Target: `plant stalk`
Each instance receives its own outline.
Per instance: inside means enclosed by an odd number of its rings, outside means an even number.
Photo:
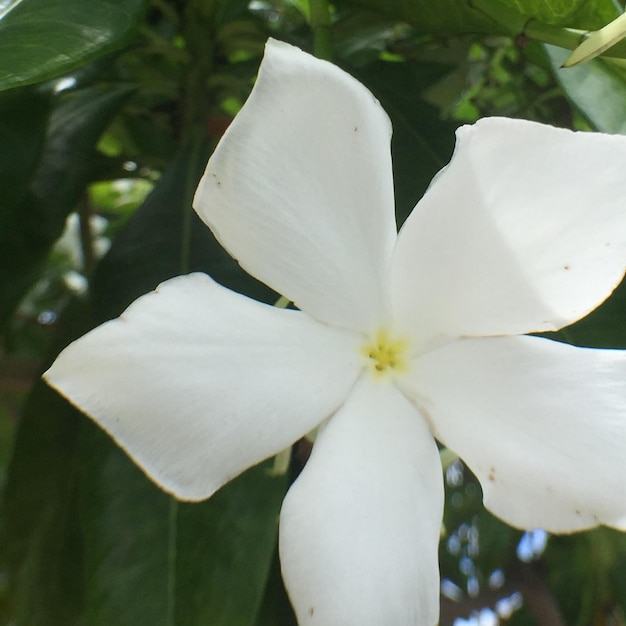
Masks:
[[[332,60],[333,54],[330,5],[328,0],[309,0],[310,22],[311,28],[313,35],[313,52],[316,57],[326,60]]]

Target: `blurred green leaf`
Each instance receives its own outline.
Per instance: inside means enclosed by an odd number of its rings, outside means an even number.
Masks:
[[[428,0],[340,0],[340,6],[360,7],[375,11],[382,15],[410,23],[419,34],[453,35],[479,33],[510,35],[521,33],[526,18],[531,17],[540,22],[555,26],[592,30],[602,27],[618,15],[615,5],[611,0],[600,0],[596,1],[582,0],[485,0],[480,2],[480,7],[485,10],[479,10],[478,3],[470,0],[439,0],[435,2]],[[505,12],[509,14],[505,20],[497,20],[496,15],[501,17]]]
[[[617,14],[615,3],[609,0],[500,0],[503,4],[516,9],[522,14],[552,25],[589,30],[593,30],[601,27],[615,18]]]
[[[340,0],[337,4],[343,7],[367,9],[375,12],[386,18],[407,22],[421,34],[451,35],[472,32],[498,32],[498,28],[495,22],[479,11],[470,7],[470,3],[465,0],[439,0],[435,3],[430,0],[415,0],[411,1],[399,0]]]
[[[620,555],[620,557],[610,571],[610,580],[613,591],[615,604],[620,607],[622,616],[626,616],[626,585],[624,585],[624,580],[626,580],[626,556],[623,549]]]
[[[0,19],[0,90],[45,80],[76,68],[94,58],[122,46],[128,41],[144,11],[145,0],[21,0]]]
[[[297,626],[296,618],[290,603],[282,578],[278,550],[276,550],[269,575],[265,596],[255,626]]]
[[[93,426],[84,431],[81,466],[85,469],[81,483],[82,504],[81,519],[85,541],[86,605],[85,622],[86,626],[204,626],[253,626],[260,607],[274,551],[278,526],[278,513],[286,487],[287,476],[270,477],[267,464],[252,469],[222,489],[208,501],[195,504],[178,503],[147,480],[122,451],[114,445],[104,433]]]
[[[7,624],[14,623],[26,626],[71,626],[79,624],[82,607],[82,544],[78,518],[77,497],[77,445],[81,418],[55,393],[40,381],[28,401],[17,434],[13,459],[10,467],[2,515],[2,568],[9,581],[7,606],[3,606],[2,622]],[[72,324],[81,324],[74,315]]]
[[[0,328],[11,313],[27,287],[36,277],[32,269],[29,249],[34,243],[30,237],[32,215],[29,209],[35,203],[29,186],[36,172],[45,138],[49,114],[50,98],[48,94],[28,88],[0,94],[0,177],[2,192],[0,200]]]
[[[28,193],[29,183],[36,171],[45,137],[48,120],[51,97],[48,93],[30,88],[0,94],[0,179],[2,183],[2,198],[0,208],[1,232],[5,231],[8,208],[22,201]]]
[[[626,134],[626,70],[615,62],[599,58],[574,67],[566,68],[560,67],[568,55],[566,50],[552,46],[545,46],[555,75],[573,104],[579,109],[594,128],[602,132]]]
[[[442,120],[436,108],[422,99],[421,93],[450,70],[447,66],[430,63],[408,62],[388,62],[378,61],[362,69],[350,71],[373,91],[390,117],[393,125],[392,150],[396,199],[397,224],[401,225],[422,196],[436,173],[448,163],[454,146],[455,123]]]
[[[125,85],[87,88],[58,95],[51,113],[48,117],[47,97],[30,89],[13,90],[0,95],[1,129],[6,128],[7,132],[1,133],[0,179],[3,183],[3,195],[0,208],[0,329],[5,323],[24,294],[37,278],[52,245],[63,231],[67,215],[74,210],[89,181],[94,174],[95,164],[98,160],[95,149],[98,138],[132,91]]]
[[[269,476],[269,470],[273,464],[271,460],[243,474],[217,493],[209,501],[199,504],[180,504],[178,523],[178,543],[176,589],[176,624],[182,626],[253,626],[256,622],[267,583],[277,540],[279,510],[287,488],[288,476]]]
[[[623,579],[615,576],[623,571],[626,563],[626,535],[615,530],[601,527],[586,532],[569,536],[551,536],[545,556],[550,585],[559,599],[566,623],[576,626],[610,623],[606,620],[612,607],[621,605],[624,597]]]

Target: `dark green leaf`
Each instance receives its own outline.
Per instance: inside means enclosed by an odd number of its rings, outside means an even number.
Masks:
[[[130,37],[144,9],[145,0],[23,0],[0,19],[0,90],[45,80],[78,67],[89,60],[122,46]]]
[[[252,626],[256,623],[274,554],[278,528],[278,514],[287,486],[287,476],[271,476],[269,472],[272,460],[249,471],[225,487],[205,503],[179,505],[176,593],[176,624],[182,626],[200,626],[208,623],[214,626]]]
[[[2,509],[2,569],[8,580],[8,606],[4,607],[6,622],[26,626],[78,626],[82,609],[83,586],[82,545],[77,506],[78,438],[82,417],[44,383],[39,381],[28,401],[18,431]],[[72,333],[78,333],[85,328],[85,311],[75,305],[64,318]]]
[[[619,604],[623,594],[623,579],[616,580],[615,574],[623,570],[626,559],[626,535],[615,530],[601,527],[582,533],[569,536],[551,536],[545,556],[545,562],[548,567],[548,578],[551,587],[559,599],[566,623],[575,626],[584,626],[595,623],[605,623],[613,604]]]
[[[375,11],[389,18],[407,22],[421,34],[454,35],[476,33],[511,35],[521,34],[528,18],[533,18],[538,21],[549,25],[590,30],[600,28],[617,16],[615,5],[611,0],[554,0],[550,2],[543,0],[484,0],[479,3],[468,0],[439,0],[435,2],[427,0],[343,0],[339,4],[343,6],[359,7]]]
[[[286,591],[282,577],[278,550],[276,550],[269,575],[265,596],[255,626],[297,626],[297,622]]]
[[[581,28],[587,30],[594,30],[603,26],[615,18],[617,14],[615,4],[609,0],[600,0],[596,3],[585,0],[534,0],[497,0],[512,8],[516,9],[523,15],[527,15],[547,24],[552,24],[556,26],[565,26],[569,28]]]
[[[517,10],[522,14],[552,25],[593,30],[603,26],[615,18],[617,14],[615,4],[610,0],[551,0],[547,2],[543,0],[500,0],[504,4]]]
[[[70,626],[78,623],[82,599],[81,545],[76,506],[76,447],[79,418],[75,415],[69,417],[66,404],[41,383],[29,403],[17,437],[15,459],[12,466],[6,496],[6,531],[3,543],[7,554],[3,555],[11,581],[9,589],[11,622],[28,626]]]
[[[380,61],[370,65],[364,70],[353,70],[354,74],[373,91],[390,117],[393,125],[392,150],[398,224],[402,224],[430,183],[435,174],[448,163],[453,149],[455,124],[440,119],[437,109],[423,100],[420,94],[447,71],[447,67],[411,62],[392,63]]]
[[[0,202],[0,328],[5,322],[27,287],[33,282],[35,275],[30,255],[30,247],[40,244],[30,239],[33,199],[30,187],[31,181],[36,172],[45,138],[50,106],[50,95],[30,89],[23,89],[0,94],[0,184],[2,191]]]
[[[127,86],[85,88],[59,96],[49,118],[47,107],[47,98],[29,89],[6,92],[0,96],[1,129],[1,138],[0,178],[3,182],[3,197],[0,209],[0,327],[4,324],[24,294],[36,279],[53,243],[62,233],[67,215],[73,211],[93,173],[94,164],[97,160],[95,148],[98,139],[115,113],[126,100],[130,92]]]
[[[472,32],[497,32],[498,28],[495,22],[476,9],[471,8],[470,2],[463,0],[439,0],[435,3],[430,0],[341,0],[338,6],[355,7],[371,10],[386,18],[407,22],[420,33],[451,35]]]
[[[268,464],[254,468],[228,485],[206,502],[195,504],[178,503],[148,481],[121,450],[114,446],[106,435],[94,426],[86,430],[83,440],[82,523],[85,538],[86,604],[85,623],[89,626],[203,626],[253,626],[260,606],[276,541],[278,512],[286,487],[286,477],[273,477],[268,474]]]

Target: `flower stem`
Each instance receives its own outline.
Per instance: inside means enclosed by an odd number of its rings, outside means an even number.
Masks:
[[[328,0],[309,0],[310,22],[311,28],[313,35],[313,52],[316,57],[327,60],[332,60],[333,53],[332,48],[331,21],[330,6]]]

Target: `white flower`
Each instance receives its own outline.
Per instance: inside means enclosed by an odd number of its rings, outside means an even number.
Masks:
[[[331,626],[407,626],[436,624],[438,614],[438,545],[443,503],[443,481],[435,437],[460,455],[480,479],[487,508],[514,526],[566,532],[603,524],[626,530],[626,352],[578,348],[523,333],[560,329],[595,309],[621,280],[626,262],[626,138],[568,131],[522,121],[490,118],[459,130],[454,158],[435,180],[398,235],[395,228],[389,120],[370,92],[343,71],[285,44],[270,41],[253,93],[213,154],[195,197],[196,210],[229,252],[250,273],[294,302],[301,311],[276,309],[231,292],[200,273],[173,279],[134,303],[118,320],[110,321],[68,347],[46,374],[47,381],[104,427],[155,482],[181,499],[202,500],[247,468],[285,448],[322,423],[310,460],[286,496],[280,520],[280,550],[284,578],[300,624]]]

